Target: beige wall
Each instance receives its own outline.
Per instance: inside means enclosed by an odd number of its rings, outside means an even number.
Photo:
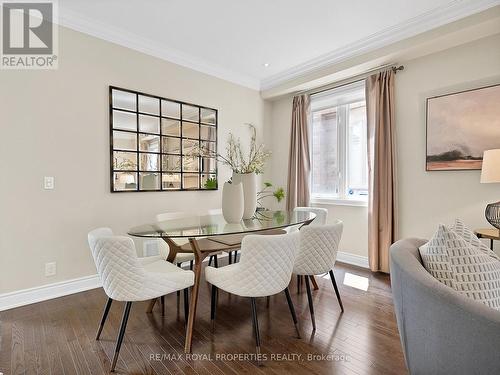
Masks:
[[[500,197],[500,184],[479,184],[480,171],[425,171],[425,98],[431,96],[500,82],[500,34],[404,63],[406,69],[396,76],[396,110],[399,195],[400,193],[400,237],[415,236],[428,237],[432,234],[438,223],[450,223],[457,217],[462,218],[465,223],[475,228],[489,226],[484,217],[484,207],[489,202],[498,201]]]
[[[468,88],[500,82],[500,35],[493,36],[410,61],[401,61],[405,66],[405,70],[396,75],[396,117],[400,205],[400,237],[416,236],[429,237],[439,222],[450,223],[458,216],[472,227],[484,227],[488,225],[484,218],[484,208],[486,203],[500,200],[500,185],[493,184],[487,185],[479,183],[479,171],[425,172],[425,98],[432,95]],[[286,176],[290,129],[292,96],[286,96],[272,102],[270,129],[265,130],[271,135],[274,156],[271,162],[271,169],[267,177],[278,183],[286,185]],[[330,217],[344,220],[344,232],[340,247],[341,251],[367,257],[367,207],[331,206],[324,206],[329,209]]]
[[[60,28],[60,68],[55,71],[0,71],[0,96],[1,132],[0,161],[1,165],[0,204],[0,293],[96,274],[95,269],[86,240],[87,231],[99,226],[110,226],[118,233],[124,233],[132,226],[153,220],[155,214],[167,210],[220,208],[221,190],[212,192],[171,192],[110,194],[109,189],[109,149],[108,84],[187,101],[219,109],[219,144],[225,140],[230,129],[236,133],[245,129],[242,124],[248,121],[257,125],[261,137],[265,114],[265,105],[258,92],[145,55],[65,28]],[[44,263],[57,261],[57,276],[44,277]],[[55,190],[45,192],[42,188],[43,176],[55,176]],[[229,171],[221,166],[219,178],[221,182],[229,176]]]

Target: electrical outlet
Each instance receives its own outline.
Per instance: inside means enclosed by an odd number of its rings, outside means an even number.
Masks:
[[[55,276],[57,271],[57,269],[56,262],[45,263],[45,275],[46,277]]]
[[[44,189],[47,190],[53,190],[55,187],[55,181],[54,177],[50,176],[45,176],[44,179]]]

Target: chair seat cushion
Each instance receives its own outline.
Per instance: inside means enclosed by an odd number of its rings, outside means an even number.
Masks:
[[[195,257],[194,253],[177,253],[173,263],[177,264],[178,263],[182,263],[194,260],[195,258]]]
[[[474,244],[476,240],[470,239],[466,240],[451,229],[441,224],[433,237],[424,245],[419,248],[420,253],[425,269],[439,281],[468,297],[481,302],[492,308],[500,310],[500,261],[493,257],[483,248]]]
[[[210,267],[205,267],[205,273],[206,281],[220,289],[235,295],[246,297],[262,297],[276,294],[282,291],[284,289],[277,290],[269,280],[253,278],[250,273],[245,272],[241,272],[241,268],[240,263],[236,263],[230,265],[218,268]]]
[[[150,272],[167,273],[183,271],[183,269],[165,260],[159,256],[153,256],[155,257],[139,258],[140,261],[143,265],[146,271]],[[158,258],[150,262],[149,258]],[[145,260],[148,260],[148,262],[144,263]]]

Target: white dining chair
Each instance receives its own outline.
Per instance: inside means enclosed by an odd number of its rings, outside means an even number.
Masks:
[[[325,225],[327,222],[328,210],[324,208],[316,207],[296,207],[295,209],[294,207],[294,212],[311,212],[315,214],[316,214],[316,216],[312,222],[308,225],[316,226],[321,225]]]
[[[304,207],[298,207],[294,208],[294,212],[308,212],[313,213],[317,216],[313,220],[308,226],[316,226],[325,225],[327,222],[328,210],[324,208],[316,207],[302,206]],[[300,275],[296,275],[297,283],[297,289],[300,291],[302,287],[304,277]],[[312,275],[310,278],[314,285],[316,289],[317,287],[316,281]],[[297,226],[296,228],[292,228],[290,232],[293,232],[298,230]]]
[[[297,333],[300,338],[296,315],[288,288],[298,247],[298,241],[290,235],[249,235],[243,238],[241,248],[240,261],[220,268],[206,267],[205,272],[206,280],[212,285],[211,296],[211,317],[212,327],[215,328],[217,289],[221,289],[229,293],[244,297],[249,297],[251,302],[252,318],[255,337],[257,354],[260,354],[260,340],[256,304],[256,298],[270,296],[284,291]]]
[[[334,224],[330,224],[317,226],[303,226],[298,233],[299,237],[299,251],[293,269],[293,273],[300,276],[305,276],[307,294],[313,329],[316,330],[316,327],[311,289],[309,281],[309,276],[311,276],[329,273],[333,287],[335,292],[342,312],[344,311],[343,305],[341,299],[334,275],[333,270],[337,255],[339,243],[341,239],[343,227],[342,221],[336,220]]]
[[[163,253],[159,255],[143,257],[138,257],[138,261],[150,272],[154,272],[157,267],[159,261],[165,262],[166,257]],[[92,237],[89,233],[88,241],[89,239],[89,245],[92,249],[94,245],[96,240],[101,237],[109,237],[114,236],[113,232],[110,228],[102,227],[92,231]],[[162,317],[165,313],[165,300],[164,295],[160,297],[161,309]],[[186,306],[188,306],[188,300],[187,289],[184,292],[184,301],[185,313],[187,317],[186,309],[187,310]],[[177,293],[178,299],[180,296],[180,290]]]
[[[111,365],[111,372],[114,371],[123,340],[130,311],[133,302],[151,300],[182,289],[186,294],[189,288],[194,284],[194,272],[183,270],[170,263],[165,261],[159,257],[151,257],[145,258],[144,263],[140,261],[137,255],[134,243],[131,238],[123,236],[114,236],[110,228],[99,228],[88,233],[88,241],[97,270],[105,292],[108,298],[95,339],[99,340],[100,336],[113,301],[121,301],[126,303]],[[187,321],[187,308],[185,304],[185,312]]]

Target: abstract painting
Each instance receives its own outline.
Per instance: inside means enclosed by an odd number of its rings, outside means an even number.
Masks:
[[[500,85],[494,85],[465,91],[428,98],[426,103],[427,111],[426,119],[427,125],[426,165],[426,171],[447,170],[468,170],[481,169],[483,152],[487,150],[500,148]]]

